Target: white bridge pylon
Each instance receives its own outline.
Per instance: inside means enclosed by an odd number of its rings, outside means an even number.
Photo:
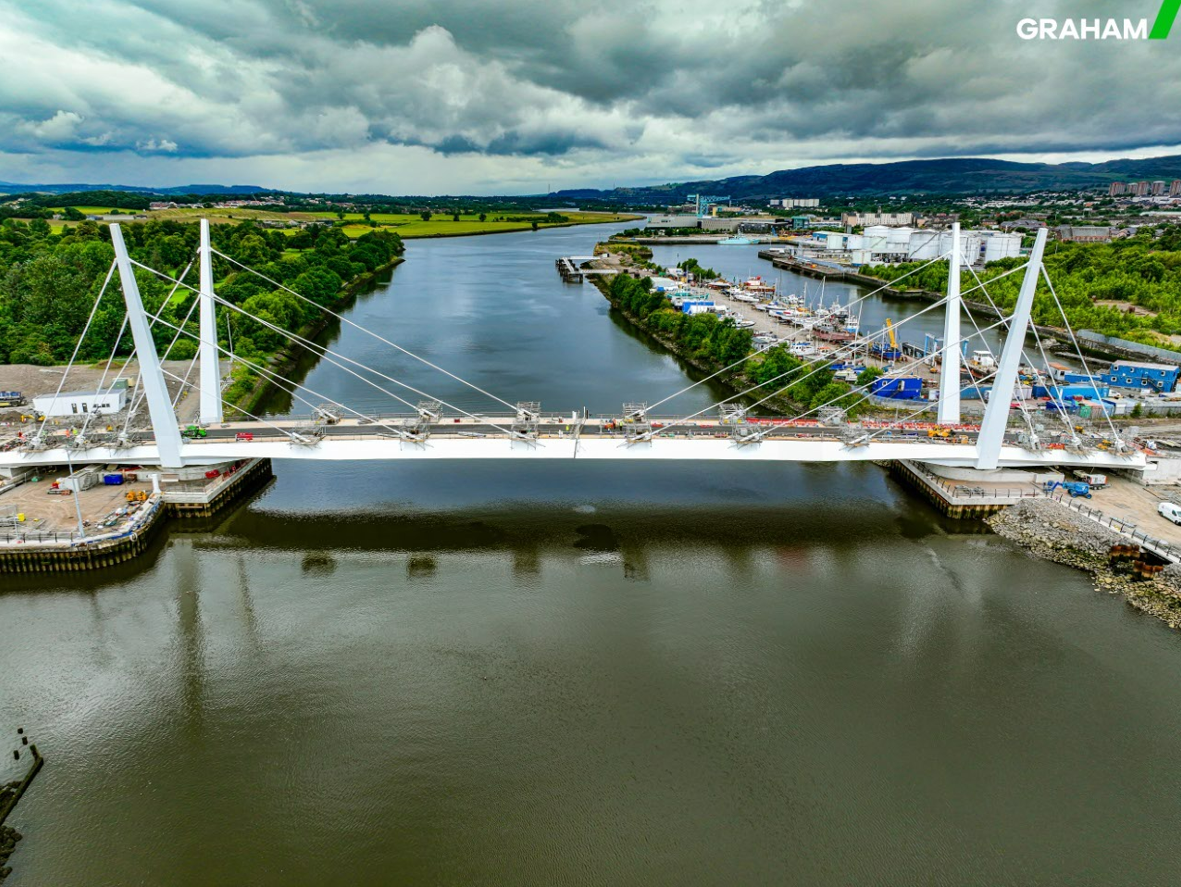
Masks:
[[[130,259],[119,224],[111,225],[112,241],[151,421],[152,439],[74,439],[67,454],[60,439],[0,453],[0,467],[77,463],[156,464],[168,469],[248,458],[337,461],[527,459],[840,462],[906,459],[949,466],[981,468],[1052,465],[1104,468],[1145,468],[1145,454],[1123,444],[1113,426],[1111,444],[1090,448],[1076,439],[1068,449],[1042,449],[1031,421],[1028,436],[1006,429],[1044,252],[1047,229],[1039,230],[1028,263],[1005,273],[1025,272],[1014,312],[976,334],[1010,323],[980,430],[961,429],[954,440],[928,438],[924,430],[896,433],[910,418],[842,427],[761,421],[741,408],[743,427],[727,429],[708,420],[693,421],[705,411],[659,423],[645,408],[641,435],[620,416],[615,421],[550,418],[525,422],[513,416],[469,413],[343,355],[275,327],[277,331],[408,407],[416,406],[360,373],[366,372],[425,398],[416,419],[379,420],[342,404],[333,406],[352,416],[310,435],[296,421],[255,417],[233,408],[254,422],[224,422],[218,355],[249,363],[218,343],[215,304],[246,313],[214,292],[209,225],[201,221],[199,289],[173,281],[198,295],[199,334],[159,321],[198,341],[200,362],[200,419],[210,429],[207,439],[183,440],[135,278],[135,267],[172,279]],[[967,337],[960,335],[960,239],[957,225],[953,226],[943,347],[932,356],[942,355],[940,421],[959,424],[960,347]],[[885,329],[773,379],[785,389],[801,380],[782,380],[805,368],[817,374],[848,350],[866,349]],[[364,328],[358,329],[503,405],[512,404]],[[280,387],[305,404],[318,393],[261,368]],[[440,403],[464,415],[463,424],[440,421]],[[870,397],[868,384],[851,391]],[[918,314],[939,308],[941,299]]]

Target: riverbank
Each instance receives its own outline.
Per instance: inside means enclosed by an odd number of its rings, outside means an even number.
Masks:
[[[358,296],[368,288],[375,288],[381,281],[382,276],[390,272],[406,259],[400,255],[372,271],[357,276],[342,287],[340,295],[330,304],[326,306],[327,310],[340,313],[352,305]],[[245,393],[233,398],[227,398],[226,409],[255,415],[270,397],[281,390],[270,375],[259,375],[254,385]],[[286,345],[266,360],[258,363],[271,372],[285,378],[297,368],[301,360],[308,352],[308,347],[289,340]],[[336,320],[326,311],[321,311],[315,320],[292,334],[313,342]]]
[[[703,373],[713,376],[713,380],[736,395],[757,384],[750,377],[736,370],[714,374],[718,372],[718,367],[709,362],[694,357],[672,338],[648,327],[636,315],[629,311],[612,294],[610,283],[613,277],[597,276],[588,279],[597,288],[612,307],[621,316],[638,332],[650,338],[682,362]],[[783,396],[775,396],[761,403],[760,407],[778,415],[792,415],[801,411],[803,406]]]
[[[1129,605],[1162,621],[1174,629],[1181,629],[1181,565],[1170,564],[1157,571],[1152,568],[1161,566],[1160,559],[1143,553],[1138,545],[1129,545],[1129,539],[1051,500],[1042,498],[1025,500],[985,519],[994,532],[1020,545],[1034,556],[1080,569],[1091,574],[1097,590],[1122,595]]]

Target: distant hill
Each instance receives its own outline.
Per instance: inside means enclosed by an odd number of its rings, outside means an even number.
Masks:
[[[745,176],[606,191],[583,189],[557,192],[555,196],[574,200],[589,199],[665,202],[682,199],[688,194],[701,193],[746,198],[865,196],[904,194],[967,194],[993,192],[1008,193],[1107,186],[1111,181],[1181,178],[1181,154],[1140,160],[1120,159],[1095,164],[1076,162],[1059,164],[1027,163],[980,158],[918,160],[884,163],[836,164],[777,171],[763,176]]]
[[[68,183],[64,184],[34,184],[0,181],[0,193],[16,194],[33,192],[54,193],[70,193],[96,191],[114,191],[158,195],[209,194],[242,194],[271,193],[275,190],[252,185],[193,184],[173,187],[157,188],[111,184]]]

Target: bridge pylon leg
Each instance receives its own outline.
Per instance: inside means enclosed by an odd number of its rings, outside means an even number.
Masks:
[[[209,223],[208,219],[200,219],[199,271],[199,318],[200,404],[200,423],[205,424],[215,424],[223,421],[216,312],[213,291],[212,256]]]
[[[956,221],[952,226],[952,246],[950,258],[943,342],[944,348],[941,359],[938,411],[938,421],[942,424],[958,425],[961,421],[960,402],[961,336],[960,330],[961,316],[960,275],[961,267],[960,238],[960,225]]]
[[[977,440],[977,469],[997,469],[1024,344],[1025,335],[1030,322],[1033,301],[1039,278],[1047,233],[1047,228],[1040,228],[1037,234],[1009,326]]]
[[[184,467],[181,452],[181,437],[176,415],[172,408],[156,347],[120,227],[116,222],[110,226],[112,242],[139,365],[139,384],[143,385],[154,435],[162,467],[170,468]]]

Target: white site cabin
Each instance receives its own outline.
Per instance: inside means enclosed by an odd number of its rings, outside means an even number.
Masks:
[[[39,414],[49,417],[66,417],[100,412],[109,415],[121,410],[126,406],[127,388],[107,391],[82,391],[36,396],[33,400],[33,407]]]

